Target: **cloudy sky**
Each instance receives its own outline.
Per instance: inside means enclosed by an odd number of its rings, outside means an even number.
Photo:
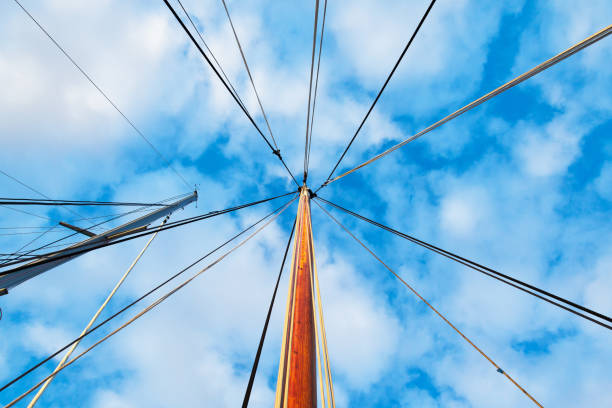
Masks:
[[[415,236],[611,316],[612,312],[612,101],[612,37],[606,39],[407,146],[320,191],[321,196]],[[295,185],[190,43],[162,1],[20,0],[188,181],[199,188],[199,202],[172,216],[174,220],[295,190]],[[141,407],[238,406],[241,402],[275,280],[297,206],[293,205],[261,234],[157,308],[59,375],[38,403],[39,407]],[[528,399],[313,205],[313,227],[337,407],[530,407]],[[0,2],[0,170],[52,198],[155,202],[190,190],[11,0]],[[347,170],[611,23],[612,3],[594,0],[588,6],[571,1],[438,1],[340,169]],[[608,331],[338,212],[333,213],[546,407],[612,407],[612,339]],[[329,1],[312,146],[310,184],[319,186],[352,135],[428,5],[428,1]],[[0,380],[2,384],[75,337],[146,242],[143,238],[91,253],[17,287],[0,300]],[[227,2],[279,146],[292,172],[302,174],[314,2],[257,1]],[[283,203],[279,200],[160,234],[104,312],[107,316]],[[220,1],[182,0],[260,127],[265,127]],[[86,227],[93,221],[78,219],[108,214],[116,210],[76,208],[78,215],[64,210],[28,207],[28,215],[0,206],[0,253],[11,253],[60,220]],[[268,408],[273,402],[287,284],[284,275],[250,404]],[[53,362],[0,394],[0,402],[7,403],[55,367]],[[3,197],[42,198],[1,173],[0,190]],[[38,242],[43,243],[67,234],[56,227]],[[101,337],[101,332],[82,342],[85,347]]]

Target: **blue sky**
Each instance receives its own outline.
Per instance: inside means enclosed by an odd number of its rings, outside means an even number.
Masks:
[[[612,39],[606,39],[373,164],[321,190],[321,196],[415,236],[610,315],[612,311],[612,220],[612,103]],[[177,219],[289,191],[295,187],[241,112],[199,57],[161,2],[91,2],[22,0],[25,5],[192,184],[198,184],[200,201],[172,217]],[[263,233],[171,299],[58,376],[39,403],[41,407],[237,406],[242,397],[296,205]],[[337,403],[339,407],[528,407],[532,403],[314,206],[311,213]],[[0,4],[0,169],[55,199],[157,201],[186,192],[186,187],[49,42],[13,2]],[[347,170],[611,23],[612,5],[602,0],[579,6],[570,1],[492,2],[439,0],[340,169]],[[611,406],[612,350],[608,331],[344,215],[332,212],[546,407]],[[311,184],[321,183],[353,133],[427,6],[427,1],[329,1],[311,158]],[[76,336],[146,241],[137,240],[91,253],[24,284],[0,299],[0,382],[4,382]],[[301,175],[314,6],[309,2],[230,2],[230,10],[279,146],[294,174]],[[280,204],[272,203],[160,234],[102,316],[110,314]],[[260,126],[265,127],[220,2],[184,0],[185,7],[196,17],[206,39]],[[270,406],[273,400],[287,281],[283,279],[250,406]],[[48,227],[61,220],[88,226],[71,212],[31,208],[40,218],[0,208],[0,227]],[[39,198],[0,173],[1,196]],[[36,235],[0,235],[1,252],[12,252]],[[53,364],[0,395],[4,404],[37,381]],[[108,209],[77,209],[85,218],[108,213]]]

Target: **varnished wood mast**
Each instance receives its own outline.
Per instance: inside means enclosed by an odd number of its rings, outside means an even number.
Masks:
[[[277,384],[275,407],[280,408],[316,408],[317,404],[316,389],[316,350],[315,319],[313,301],[313,283],[314,251],[312,243],[310,208],[310,199],[308,191],[303,187],[300,197],[298,210],[287,305],[281,354]]]

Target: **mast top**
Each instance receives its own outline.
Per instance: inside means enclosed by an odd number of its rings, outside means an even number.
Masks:
[[[300,193],[301,194],[308,194],[309,198],[311,199],[317,196],[315,192],[314,192],[305,184],[302,185],[302,186],[298,188],[298,190]]]

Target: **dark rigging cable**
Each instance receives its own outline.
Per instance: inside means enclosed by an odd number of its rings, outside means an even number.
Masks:
[[[256,354],[243,400],[242,408],[247,408],[249,401],[257,370],[264,343],[276,296],[282,274],[295,229],[296,221],[294,221],[287,245],[284,254],[280,269],[270,303]]]
[[[495,367],[497,372],[503,375],[521,391],[535,404],[539,407],[544,408],[541,404],[519,384],[504,370],[496,363],[458,328],[454,325],[440,312],[398,274],[393,270],[367,246],[360,240],[349,230],[316,201],[315,204],[317,204],[325,214],[329,216],[332,220],[358,243],[362,247],[380,263],[416,296],[424,303],[450,327],[458,334],[480,354],[492,365]]]
[[[278,149],[275,149],[265,136],[246,109],[232,92],[227,83],[223,79],[218,71],[191,33],[168,0],[163,0],[167,7],[195,46],[226,89],[239,106],[243,112],[272,151],[279,159],[297,186],[301,187],[287,166]]]
[[[309,136],[311,104],[312,88],[314,65],[315,60],[316,40],[318,29],[319,0],[315,0],[315,11],[313,33],[312,49],[311,64],[309,84],[308,104],[307,109],[307,119],[305,135],[304,165],[303,174],[303,184],[306,185],[308,172],[307,165],[307,161],[309,140]]]
[[[362,121],[347,146],[334,166],[327,179],[318,190],[330,181],[335,171],[358,135],[379,99],[405,55],[428,15],[436,0],[432,0],[412,35],[394,66],[377,95]]]
[[[66,245],[72,245],[79,242],[75,242],[59,245],[52,245],[79,234],[77,231],[68,235],[31,250],[26,251],[12,260],[16,260],[35,252],[45,248],[51,248]],[[148,207],[140,207],[140,208],[124,213],[117,215],[114,214],[94,217],[86,218],[81,218],[81,220],[88,220],[111,217],[111,218],[90,226],[90,230],[104,224],[134,213],[146,210]],[[161,201],[158,203],[164,203],[176,199],[185,197],[192,193],[184,193]],[[19,249],[13,253],[13,256],[17,255],[20,251],[43,236],[44,234],[41,235]],[[50,230],[58,227],[57,226],[53,226]],[[5,264],[0,264],[1,267]]]
[[[612,33],[612,25],[610,25],[568,48],[500,86],[460,108],[415,134],[392,146],[372,157],[366,161],[358,165],[331,179],[326,180],[322,186],[317,190],[354,172],[386,156],[413,141],[438,128],[465,113],[518,85],[530,78],[543,72],[556,64],[598,42]]]
[[[56,374],[71,365],[77,360],[97,346],[105,341],[144,315],[186,286],[199,276],[206,272],[232,253],[241,247],[275,220],[287,209],[289,205],[295,201],[298,197],[294,197],[281,208],[279,212],[275,214],[263,225],[244,239],[215,260],[175,287],[160,297],[117,328],[96,342],[81,353],[66,363],[32,387],[5,406],[7,408],[11,407]]]
[[[229,79],[222,67],[220,63],[217,59],[212,51],[209,47],[193,20],[183,5],[181,0],[177,0],[179,5],[190,22],[191,25],[207,50],[217,65],[224,78],[227,82],[230,87],[238,100],[239,104],[246,108],[244,104],[237,91]]]
[[[40,265],[71,257],[92,251],[98,249],[114,245],[158,232],[178,227],[242,209],[279,198],[292,194],[298,194],[295,192],[290,192],[285,194],[241,205],[222,210],[212,211],[205,214],[176,221],[150,229],[144,230],[137,230],[131,233],[126,233],[127,237],[121,239],[96,243],[85,248],[67,253],[63,250],[53,252],[39,255],[37,265]],[[0,277],[3,276],[13,274],[30,267],[30,265],[27,264],[16,267],[12,269],[0,272]],[[4,266],[8,266],[25,262],[26,261],[15,261],[4,264]]]
[[[125,202],[94,201],[80,200],[58,200],[48,199],[42,200],[38,199],[18,198],[10,198],[0,197],[0,205],[26,205],[49,206],[127,206],[150,207],[154,206],[163,207],[169,206],[167,204],[151,203]]]
[[[47,196],[41,192],[35,189],[16,178],[10,175],[2,170],[0,170],[0,172],[8,178],[9,178],[26,188],[31,191],[47,199],[51,198]]]
[[[265,111],[262,104],[259,94],[257,90],[248,64],[238,36],[234,26],[228,9],[225,0],[221,0],[229,21],[235,39],[237,44],[244,64],[250,81],[253,89],[261,111],[271,137],[273,144],[278,151],[278,146],[274,137]]]
[[[312,137],[314,121],[315,111],[317,96],[319,77],[321,58],[323,41],[325,29],[326,15],[327,4],[327,0],[324,0],[324,6],[322,22],[321,34],[319,44],[319,49],[317,67],[315,83],[315,87],[313,99],[312,110],[310,122],[310,131],[308,141],[308,149],[306,163],[306,167],[308,173],[309,166],[310,156],[312,141]]]
[[[18,0],[13,0],[43,32],[65,56],[85,77],[111,105],[125,120],[136,132],[155,152],[158,156],[182,181],[190,190],[193,186],[188,183],[184,177],[176,170],[162,154],[143,133],[136,126],[110,98],[93,80],[84,70],[51,35],[30,13]]]
[[[537,294],[539,293],[596,317],[612,323],[612,318],[539,288],[497,271],[450,252],[384,225],[356,213],[331,202],[320,197],[316,197],[320,200],[344,212],[403,238],[423,247],[464,265],[472,269],[529,294],[597,324],[608,329],[612,330],[612,326],[599,321],[542,296]]]
[[[51,226],[31,240],[12,253],[5,256],[0,263],[0,267],[4,266],[4,264],[14,260],[20,259],[25,257],[33,251],[19,255],[20,251],[21,251],[47,234],[58,227],[56,226]]]
[[[166,280],[150,290],[135,300],[125,306],[98,324],[82,335],[76,338],[52,354],[37,363],[16,377],[5,384],[0,389],[0,393],[30,373],[57,356],[75,343],[80,341],[111,321],[124,312],[128,310],[185,272],[223,247],[248,231],[268,218],[282,210],[286,203],[283,206],[279,207],[256,222],[232,237],[220,245],[197,260],[181,270]]]
[[[18,212],[32,216],[36,217],[37,218],[44,219],[48,221],[52,221],[50,217],[38,215],[30,212],[19,209],[13,208],[6,205],[0,205],[0,207],[6,208],[13,211]]]

